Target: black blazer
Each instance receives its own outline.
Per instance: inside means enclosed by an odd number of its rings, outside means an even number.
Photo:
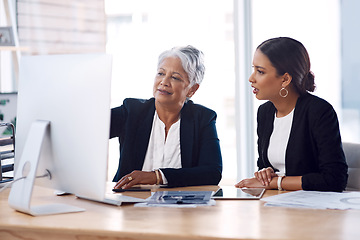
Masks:
[[[182,168],[178,169],[167,168],[161,169],[168,181],[168,187],[199,185],[217,185],[221,179],[222,167],[222,160],[219,142],[215,125],[216,121],[216,113],[213,111],[200,105],[195,104],[191,101],[187,101],[181,110],[180,133],[180,147]],[[155,111],[155,98],[148,99],[124,99],[123,106],[111,109],[111,117],[110,138],[119,137],[120,149],[120,157],[118,169],[113,181],[117,181],[123,176],[135,170],[141,170],[143,166],[151,132],[153,119]]]
[[[330,191],[342,191],[346,188],[348,174],[347,173],[348,168],[343,151],[337,116],[333,108],[329,103],[322,99],[313,95],[306,93],[298,98],[294,112],[293,121],[286,151],[285,158],[285,167],[287,176],[302,176],[302,188],[305,190]],[[268,156],[268,150],[270,138],[273,130],[274,115],[276,110],[274,105],[269,101],[259,107],[257,120],[258,124],[257,132],[258,136],[258,149],[259,157],[257,163],[259,169],[270,167],[274,168],[269,161]]]

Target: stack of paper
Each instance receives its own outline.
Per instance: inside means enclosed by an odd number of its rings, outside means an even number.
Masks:
[[[265,206],[277,206],[288,207],[303,208],[326,209],[339,209],[343,210],[348,209],[360,209],[360,192],[346,192],[342,193],[334,192],[305,191],[301,190],[302,191],[297,191],[285,193],[261,199],[266,202]]]

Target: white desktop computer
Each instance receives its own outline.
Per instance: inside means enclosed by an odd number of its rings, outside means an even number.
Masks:
[[[72,55],[58,55],[26,56],[22,58],[20,67],[16,132],[15,167],[14,182],[9,197],[9,205],[16,210],[33,215],[38,215],[82,211],[78,207],[59,205],[51,205],[31,206],[31,199],[34,183],[73,194],[88,199],[106,202],[105,196],[107,175],[110,114],[111,56],[104,54],[74,54]],[[45,174],[52,177],[37,178]],[[114,204],[119,205],[122,203],[115,200]],[[137,202],[136,198],[126,200]]]

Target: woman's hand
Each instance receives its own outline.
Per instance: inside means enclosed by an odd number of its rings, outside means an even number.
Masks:
[[[153,171],[149,172],[145,171],[140,171],[136,170],[132,172],[131,173],[124,176],[118,181],[114,187],[116,189],[120,188],[127,189],[128,189],[135,185],[140,184],[156,184],[157,179],[156,177],[156,173]]]
[[[240,181],[240,182],[235,185],[235,187],[240,188],[245,188],[243,187],[250,188],[264,188],[264,186],[257,178],[253,177],[253,178],[244,179]],[[270,186],[269,186],[265,188],[268,189],[270,189]]]
[[[264,168],[254,173],[255,178],[264,186],[269,186],[270,183],[273,177],[277,177],[277,176],[274,171],[271,167],[267,167],[269,168]]]

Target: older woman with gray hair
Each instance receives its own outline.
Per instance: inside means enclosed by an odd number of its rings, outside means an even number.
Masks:
[[[216,112],[201,105],[195,104],[189,99],[196,93],[204,76],[205,67],[203,61],[203,53],[191,46],[173,48],[164,52],[159,56],[157,73],[154,81],[153,98],[149,99],[125,99],[122,106],[111,109],[111,117],[110,138],[118,137],[120,145],[120,157],[118,169],[113,181],[117,182],[114,188],[120,188],[127,189],[139,184],[151,184],[166,185],[170,187],[175,187],[197,185],[217,185],[221,179],[222,167],[222,158],[216,128]]]

